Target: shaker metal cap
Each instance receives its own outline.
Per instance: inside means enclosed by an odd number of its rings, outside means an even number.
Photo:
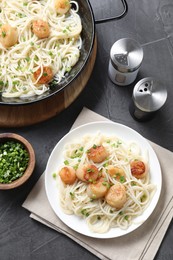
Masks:
[[[133,95],[132,97],[135,105],[141,110],[145,112],[154,112],[158,110],[163,106],[166,101],[167,97],[167,91],[165,87],[160,82],[153,78],[149,77],[141,80],[136,84],[133,91]]]
[[[138,69],[140,66],[142,62],[143,58],[143,50],[139,43],[136,41],[132,39],[128,38],[124,38],[115,42],[112,47],[110,53],[111,60],[112,64],[116,70],[117,69],[120,72],[124,73],[128,72],[132,72]]]

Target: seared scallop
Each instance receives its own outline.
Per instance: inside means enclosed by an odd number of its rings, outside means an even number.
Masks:
[[[62,168],[61,169],[59,173],[61,180],[66,184],[71,184],[69,185],[73,184],[76,180],[77,179],[75,171],[72,167],[68,166],[66,166]]]
[[[117,183],[110,187],[110,188],[107,193],[105,197],[107,203],[112,207],[116,208],[118,210],[122,208],[126,202],[127,200],[126,191],[124,186],[120,183]]]
[[[76,174],[79,179],[86,182],[92,182],[97,180],[99,176],[99,172],[97,167],[94,165],[93,165],[87,164],[89,165],[85,165],[80,167],[76,170]]]
[[[108,157],[108,153],[104,146],[102,145],[92,145],[94,146],[90,148],[87,152],[88,159],[92,160],[94,163],[98,163],[102,162]]]
[[[140,179],[145,178],[148,172],[148,168],[147,164],[142,161],[138,160],[135,160],[131,162],[130,165],[131,170],[131,174],[138,179]]]
[[[50,82],[53,78],[53,72],[51,67],[47,66],[43,67],[43,69],[40,68],[36,70],[33,74],[33,80],[38,84],[46,84]]]
[[[70,2],[69,0],[55,0],[54,2],[55,8],[58,14],[64,14],[68,12],[70,8],[71,7]]]
[[[50,30],[49,26],[47,22],[42,20],[34,20],[32,23],[32,30],[35,35],[40,39],[48,38],[50,34]]]
[[[104,180],[104,178],[99,179],[96,183],[92,183],[88,185],[87,189],[87,193],[90,198],[95,199],[101,198],[105,196],[109,188],[109,183]]]
[[[17,28],[13,27],[8,24],[5,24],[0,27],[0,41],[2,45],[6,48],[10,47],[14,45],[18,42],[18,33]]]

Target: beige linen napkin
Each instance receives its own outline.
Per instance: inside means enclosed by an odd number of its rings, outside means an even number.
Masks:
[[[44,183],[44,173],[40,178],[26,199],[22,206],[31,212],[30,217],[66,235],[91,252],[101,259],[122,260],[151,260],[154,258],[169,225],[173,215],[173,191],[170,179],[172,169],[173,153],[151,142],[150,143],[157,155],[161,165],[163,182],[160,199],[154,211],[147,221],[140,227],[134,231],[124,236],[107,240],[92,238],[82,235],[72,230],[60,221],[53,211],[47,199]],[[74,128],[85,123],[96,121],[109,120],[85,108],[84,108],[74,123],[72,128]]]

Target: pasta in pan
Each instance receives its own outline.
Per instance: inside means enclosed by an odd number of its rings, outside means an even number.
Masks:
[[[79,9],[77,1],[61,0],[12,0],[8,1],[2,0],[0,3],[0,55],[1,59],[0,68],[0,88],[3,97],[10,98],[18,97],[25,98],[36,95],[40,95],[49,90],[49,82],[55,81],[58,84],[77,62],[80,56],[80,51],[82,44],[81,36],[82,26],[80,17],[78,13]]]
[[[139,145],[135,142],[127,143],[115,136],[106,136],[100,132],[94,135],[86,135],[80,140],[66,144],[63,151],[64,163],[58,170],[57,179],[61,209],[67,214],[73,214],[77,216],[85,218],[87,224],[91,231],[98,233],[103,233],[108,232],[111,228],[118,227],[121,229],[127,229],[133,223],[135,223],[135,218],[141,215],[149,205],[157,187],[150,182],[150,177],[149,162],[147,153],[144,154]]]

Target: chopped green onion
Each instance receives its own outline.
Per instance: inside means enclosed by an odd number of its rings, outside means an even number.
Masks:
[[[6,32],[2,31],[2,37],[5,38],[6,36]]]
[[[67,160],[65,160],[64,163],[65,165],[69,165],[69,161]]]
[[[70,192],[71,199],[74,199],[75,195],[74,193]]]
[[[123,183],[125,182],[125,177],[124,176],[120,176],[120,182]]]
[[[55,173],[52,174],[52,175],[54,179],[56,178],[57,174]]]
[[[81,212],[81,214],[85,216],[86,217],[90,216],[89,215],[89,214],[86,209],[82,209]]]
[[[10,183],[15,180],[21,177],[24,173],[28,165],[29,159],[29,155],[27,151],[23,145],[21,143],[13,141],[8,141],[0,144],[0,183]]]

